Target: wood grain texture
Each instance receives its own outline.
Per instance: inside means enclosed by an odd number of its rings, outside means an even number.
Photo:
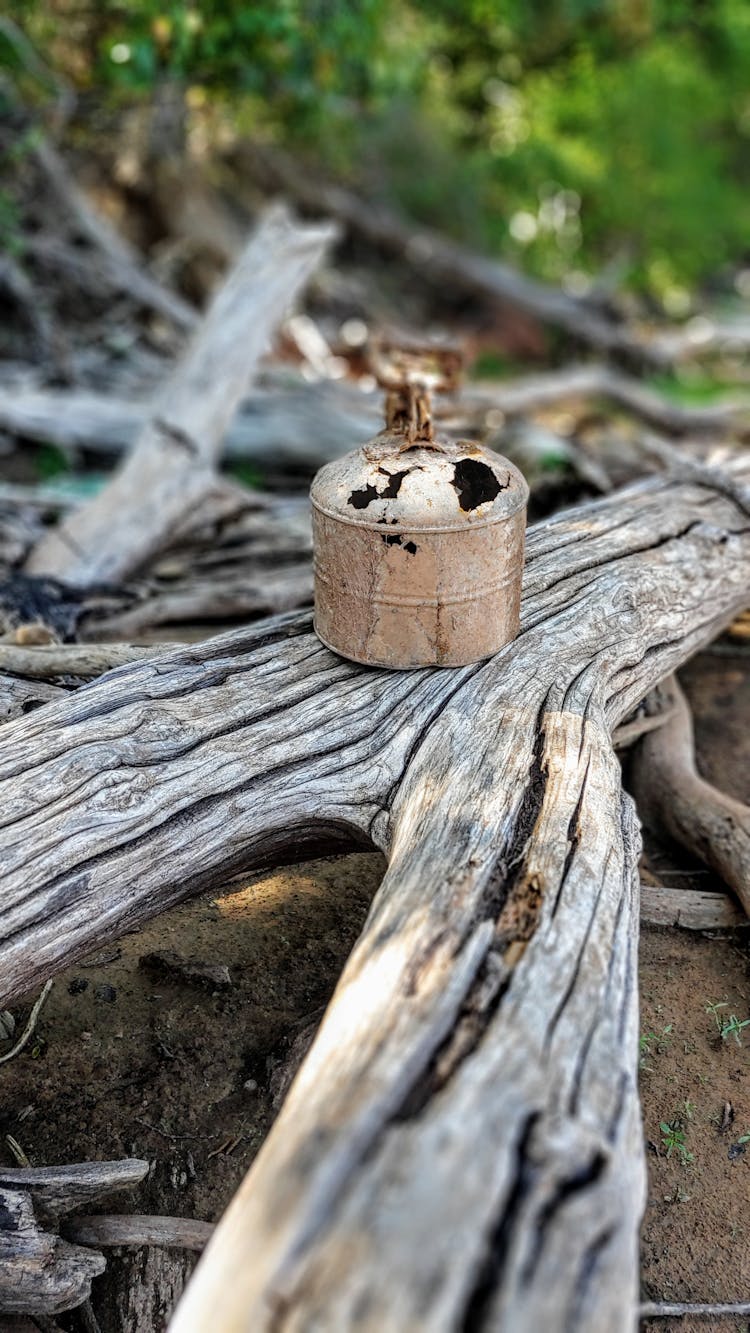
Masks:
[[[641,883],[641,922],[661,926],[674,926],[690,930],[708,930],[747,927],[750,923],[744,911],[729,894],[666,887],[661,885]]]
[[[107,1162],[77,1163],[59,1166],[16,1168],[0,1167],[0,1186],[23,1191],[29,1195],[37,1212],[47,1218],[57,1218],[78,1208],[89,1205],[113,1193],[132,1188],[147,1175],[149,1163],[140,1159],[123,1159]]]
[[[91,948],[200,888],[219,887],[248,870],[335,846],[374,845],[387,851],[389,867],[325,1020],[254,1168],[213,1238],[172,1324],[175,1330],[359,1328],[614,1330],[633,1327],[644,1168],[637,1091],[637,826],[631,802],[623,793],[609,734],[650,688],[722,628],[745,601],[750,570],[750,522],[732,499],[699,485],[653,480],[541,524],[529,532],[521,636],[489,663],[448,672],[380,673],[337,660],[313,638],[306,614],[283,617],[143,664],[125,667],[5,728],[0,736],[1,849],[6,870],[0,917],[1,1004]]]
[[[0,1297],[3,1312],[18,1314],[53,1314],[80,1304],[90,1293],[92,1279],[103,1272],[105,1265],[103,1257],[94,1250],[70,1244],[51,1232],[43,1231],[36,1219],[30,1197],[23,1191],[0,1187]]]
[[[135,1214],[76,1216],[65,1223],[65,1237],[78,1243],[98,1247],[142,1247],[153,1246],[200,1251],[204,1249],[214,1230],[214,1224],[190,1218],[153,1216]]]
[[[662,726],[642,737],[631,757],[631,781],[641,817],[646,824],[653,824],[715,870],[738,897],[746,914],[750,917],[750,806],[719,790],[700,775],[696,766],[691,711],[676,676],[663,681],[654,694],[654,709],[669,712]]]

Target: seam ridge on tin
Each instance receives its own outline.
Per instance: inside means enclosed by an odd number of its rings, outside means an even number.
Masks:
[[[497,525],[516,513],[526,505],[526,496],[522,495],[513,509],[505,509],[502,514],[477,520],[467,514],[462,522],[430,526],[426,525],[403,525],[397,521],[379,522],[366,522],[331,509],[321,504],[311,495],[311,506],[325,516],[337,522],[361,529],[379,532],[382,536],[397,533],[416,537],[421,533],[461,533]]]
[[[479,588],[473,587],[469,590],[460,590],[453,595],[430,598],[421,595],[383,596],[376,593],[372,593],[371,603],[376,605],[399,606],[437,607],[479,600],[485,596],[501,592],[515,581],[511,573],[503,579],[491,584],[483,585]],[[320,582],[331,587],[333,582],[325,572],[321,572],[316,564],[315,573]],[[343,593],[342,598],[351,598],[355,595]]]

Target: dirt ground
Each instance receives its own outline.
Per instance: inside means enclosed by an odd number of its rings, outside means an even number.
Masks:
[[[750,1138],[750,1079],[750,1027],[722,1041],[717,1022],[725,1025],[734,1015],[742,1022],[750,1017],[750,930],[709,937],[680,931],[645,927],[641,936],[640,975],[642,1054],[641,1086],[649,1172],[649,1198],[642,1230],[642,1277],[644,1300],[738,1302],[750,1298]],[[690,663],[680,676],[693,707],[699,765],[705,777],[739,798],[750,802],[750,649],[724,639]],[[657,844],[646,832],[648,864],[664,884],[720,891],[721,882],[672,847]],[[650,1322],[655,1333],[703,1333],[715,1327],[717,1333],[750,1329],[749,1319],[691,1320]],[[685,1141],[668,1152],[664,1142],[674,1136],[660,1126],[676,1124]],[[713,1014],[706,1009],[717,1004],[725,1006]]]
[[[128,1155],[149,1159],[150,1175],[133,1195],[111,1200],[107,1210],[149,1212],[215,1219],[243,1177],[271,1124],[294,1041],[318,1021],[383,873],[383,861],[373,854],[324,859],[260,878],[220,898],[197,898],[59,975],[29,1049],[0,1070],[0,1160],[14,1164],[6,1136],[11,1134],[34,1165]],[[750,1290],[750,1138],[750,1038],[750,1028],[722,1041],[716,1019],[750,1018],[749,931],[716,938],[645,928],[641,948],[642,1093],[649,1168],[649,1200],[643,1227],[643,1294],[645,1299],[728,1301],[746,1299]],[[683,679],[696,711],[699,750],[705,774],[727,789],[750,800],[750,648],[723,642],[691,664]],[[712,887],[712,878],[700,867],[650,838],[649,866],[668,883]],[[150,957],[155,953],[225,965],[230,977],[211,982],[186,977]],[[650,1323],[650,1329],[706,1332],[712,1321]],[[720,1330],[748,1328],[748,1321],[721,1320]],[[674,1126],[669,1156],[662,1124]],[[708,1004],[726,1005],[712,1016]]]

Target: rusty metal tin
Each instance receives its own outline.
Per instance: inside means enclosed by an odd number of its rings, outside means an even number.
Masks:
[[[322,641],[340,655],[361,663],[397,669],[431,666],[455,667],[488,658],[518,634],[528,488],[522,475],[510,461],[471,442],[407,441],[400,432],[388,429],[367,445],[321,468],[311,488],[315,569],[315,630]]]

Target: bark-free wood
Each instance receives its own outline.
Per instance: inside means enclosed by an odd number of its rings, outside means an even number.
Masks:
[[[662,725],[641,739],[633,752],[631,763],[631,781],[641,818],[646,824],[654,824],[716,871],[739,898],[746,913],[750,917],[750,806],[718,790],[698,773],[695,759],[692,718],[687,701],[674,675],[661,684],[655,694],[654,708],[669,712]]]
[[[311,470],[372,436],[382,425],[382,413],[376,397],[334,382],[327,382],[253,391],[227,426],[223,449],[228,458],[256,461],[261,468],[303,467]],[[148,419],[152,404],[139,398],[79,389],[58,390],[40,387],[0,387],[0,429],[24,439],[53,443],[66,452],[83,449],[100,458],[118,457],[131,446]]]
[[[212,1241],[173,1325],[175,1330],[362,1328],[626,1329],[633,1323],[644,1170],[637,1095],[637,829],[632,803],[623,794],[609,734],[652,686],[716,633],[744,602],[750,567],[750,521],[732,498],[695,483],[653,480],[539,525],[529,533],[521,636],[487,664],[448,672],[379,673],[342,662],[316,643],[305,615],[277,619],[144,664],[124,667],[0,732],[1,849],[6,870],[0,915],[1,1004],[91,948],[198,889],[323,846],[377,845],[389,854],[388,871],[322,1027],[255,1166]]]
[[[94,1250],[70,1244],[54,1234],[43,1231],[36,1218],[29,1194],[0,1186],[0,1310],[15,1314],[56,1313],[81,1303],[90,1293],[92,1279],[103,1272],[105,1265],[103,1257]]]
[[[65,1223],[65,1237],[81,1244],[95,1246],[136,1247],[153,1246],[200,1251],[204,1249],[215,1228],[213,1224],[189,1218],[152,1216],[129,1214],[126,1215],[76,1216]]]
[[[648,884],[641,882],[641,922],[662,926],[673,926],[691,930],[706,930],[736,928],[750,924],[744,911],[729,894],[671,888],[655,884]]]
[[[0,1313],[21,1313],[33,1315],[42,1321],[55,1313],[81,1305],[90,1294],[92,1279],[105,1271],[105,1259],[88,1240],[81,1246],[57,1235],[60,1217],[79,1207],[94,1203],[104,1196],[132,1187],[143,1179],[148,1170],[148,1163],[137,1159],[125,1159],[120,1161],[87,1163],[53,1167],[0,1168]]]
[[[121,579],[132,573],[168,541],[176,524],[199,505],[213,484],[213,467],[222,439],[273,332],[336,233],[330,225],[301,226],[293,222],[283,209],[275,208],[266,215],[214,299],[205,320],[151,412],[133,450],[116,476],[94,499],[77,510],[41,539],[26,562],[26,573],[52,576],[80,586]]]
[[[315,468],[371,437],[383,425],[378,396],[338,382],[324,382],[253,390],[227,428],[224,446],[227,457],[256,460],[260,466]],[[437,407],[436,418],[444,413],[463,422],[461,429],[481,429],[481,418],[490,410],[515,417],[570,400],[600,398],[609,400],[628,413],[669,434],[707,433],[715,437],[748,432],[750,405],[740,398],[704,405],[681,405],[631,376],[599,363],[569,366],[504,382],[468,384],[456,402]],[[0,385],[0,428],[21,437],[55,443],[63,450],[83,449],[101,457],[119,456],[130,446],[147,419],[151,407],[147,401],[80,389],[59,390],[39,387],[7,388]]]
[[[345,189],[305,173],[304,169],[274,148],[243,142],[230,150],[241,170],[257,179],[264,188],[278,192],[312,214],[331,216],[376,248],[404,260],[442,291],[463,292],[508,309],[525,312],[546,325],[564,329],[573,337],[603,353],[625,356],[643,363],[663,365],[667,359],[664,351],[627,327],[623,321],[598,307],[594,302],[535,279],[495,259],[480,255],[436,232],[415,227],[384,206],[360,198]]]
[[[123,1159],[109,1162],[75,1163],[63,1166],[15,1168],[0,1167],[0,1186],[23,1191],[29,1195],[37,1211],[46,1218],[56,1218],[81,1207],[89,1205],[113,1193],[132,1188],[144,1178],[148,1171],[148,1162],[138,1159]]]

